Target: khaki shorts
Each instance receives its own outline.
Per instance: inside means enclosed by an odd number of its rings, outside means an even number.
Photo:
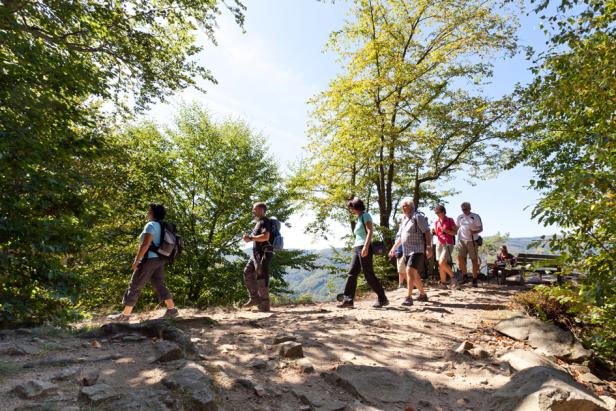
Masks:
[[[452,254],[455,247],[451,244],[437,244],[436,247],[436,259],[439,263],[442,262],[448,262],[453,260]]]
[[[467,255],[472,260],[477,260],[478,256],[477,255],[478,247],[474,241],[468,241],[460,240],[456,245],[456,249],[460,258],[467,259]]]
[[[397,266],[398,274],[405,274],[406,272],[406,262],[404,256],[397,258]]]

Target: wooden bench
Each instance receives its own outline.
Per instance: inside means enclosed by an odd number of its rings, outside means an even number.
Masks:
[[[525,277],[527,272],[536,273],[539,278],[539,283],[543,283],[543,275],[548,274],[555,274],[560,272],[562,267],[558,262],[560,256],[556,255],[523,253],[519,253],[516,258],[516,265],[508,268],[504,267],[497,267],[499,271],[497,280],[499,284],[505,284],[508,276],[519,275],[519,280],[515,281],[522,284],[526,281]],[[557,275],[555,280],[559,283],[562,282],[562,277]],[[494,268],[496,264],[488,264],[488,268]]]

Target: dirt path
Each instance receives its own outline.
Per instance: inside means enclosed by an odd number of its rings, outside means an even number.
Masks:
[[[357,301],[355,309],[337,309],[334,303],[281,307],[275,307],[271,313],[216,309],[203,312],[182,310],[184,320],[174,323],[189,336],[198,353],[194,361],[204,367],[217,387],[216,402],[220,408],[230,410],[375,410],[481,410],[489,394],[510,381],[512,370],[498,359],[499,355],[513,348],[525,348],[525,344],[497,334],[492,328],[495,322],[512,314],[506,306],[515,289],[491,285],[476,289],[468,288],[458,291],[429,290],[430,301],[409,307],[400,306],[406,290],[397,290],[387,293],[392,305],[384,309],[372,309],[372,297]],[[54,379],[62,370],[75,369],[82,374],[90,369],[99,375],[98,382],[108,385],[114,394],[112,401],[101,401],[95,409],[188,409],[185,403],[161,383],[164,377],[185,365],[186,359],[166,362],[152,362],[157,354],[154,339],[131,335],[95,339],[24,333],[5,334],[3,345],[13,344],[29,352],[23,355],[0,354],[0,360],[9,365],[1,382],[6,409],[30,406],[24,409],[85,409],[84,400],[78,401],[80,386],[73,377],[62,380]],[[32,380],[53,381],[57,388],[42,398],[23,400],[10,391],[17,383]],[[276,336],[302,343],[303,359],[284,358],[280,353],[280,344],[274,344]],[[465,354],[456,354],[453,350],[466,340],[474,346]],[[21,368],[25,363],[46,362],[30,368]],[[162,313],[142,314],[140,321]],[[76,359],[72,365],[61,362],[71,358]],[[207,317],[217,321],[213,325]]]

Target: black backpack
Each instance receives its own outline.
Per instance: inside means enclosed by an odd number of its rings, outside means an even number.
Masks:
[[[171,262],[175,261],[181,254],[184,248],[184,242],[182,237],[177,233],[175,224],[163,221],[154,220],[159,223],[161,227],[161,238],[159,247],[150,244],[149,250],[154,252],[163,258]]]

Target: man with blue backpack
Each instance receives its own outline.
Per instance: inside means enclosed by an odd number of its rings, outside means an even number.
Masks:
[[[270,311],[269,288],[270,266],[274,251],[279,250],[283,248],[283,241],[280,235],[280,222],[275,219],[266,218],[267,205],[261,201],[253,205],[252,213],[257,221],[255,226],[250,235],[244,235],[243,239],[246,243],[253,242],[253,246],[252,255],[245,266],[244,273],[245,284],[249,294],[249,301],[243,305],[247,307],[257,306],[260,311],[266,312]]]

